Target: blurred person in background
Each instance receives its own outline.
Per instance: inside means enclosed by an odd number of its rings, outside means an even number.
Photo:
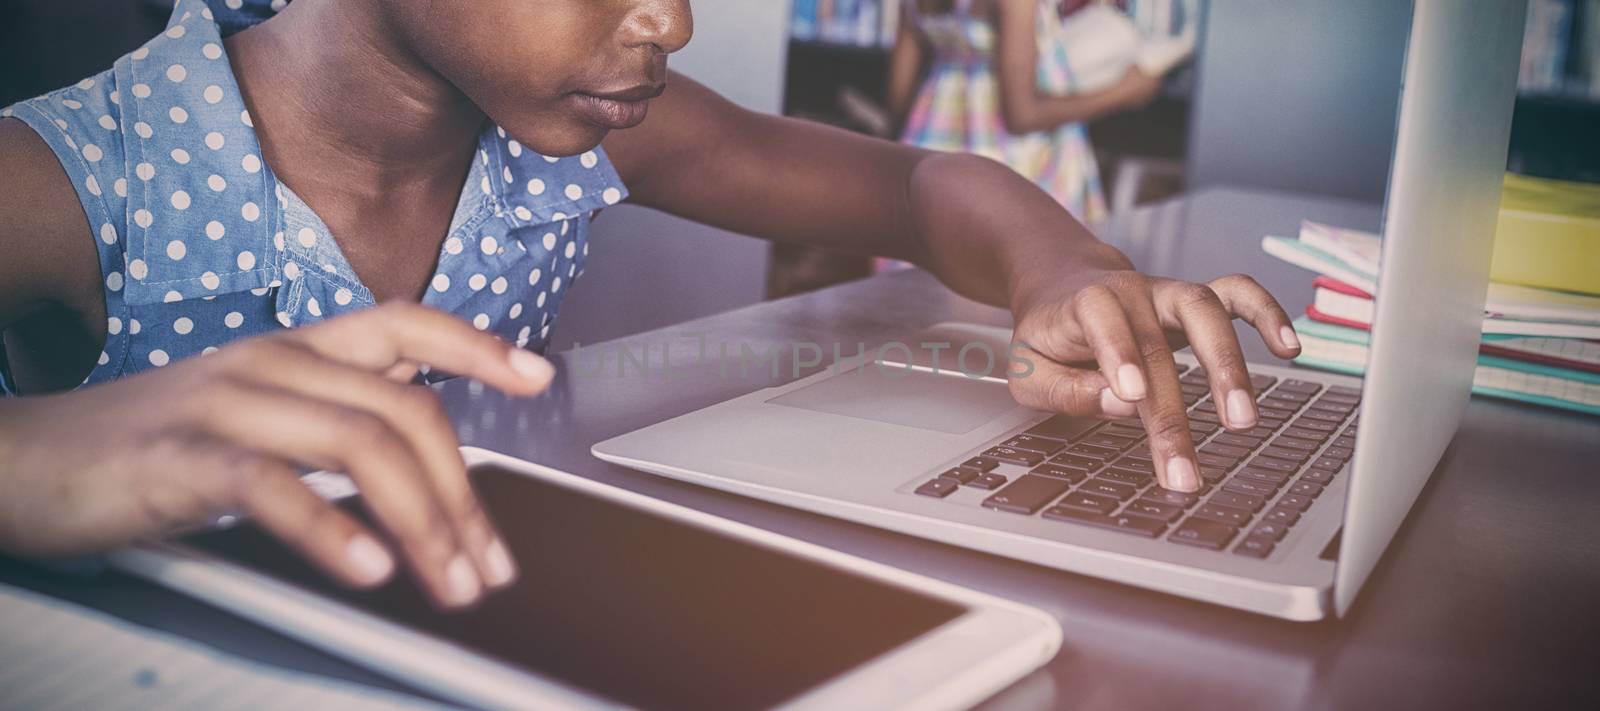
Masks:
[[[891,57],[889,95],[890,108],[903,126],[902,142],[938,151],[974,153],[1002,162],[1044,189],[1081,221],[1091,222],[1104,218],[1107,210],[1095,157],[1084,125],[1087,121],[1145,105],[1159,93],[1161,80],[1134,67],[1108,87],[1085,93],[1070,69],[1062,17],[1087,4],[1080,0],[902,0],[900,31]]]

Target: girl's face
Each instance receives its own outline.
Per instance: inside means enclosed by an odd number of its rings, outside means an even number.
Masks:
[[[446,4],[431,0],[383,2],[393,26],[419,58],[453,84],[508,133],[537,152],[554,156],[574,155],[596,147],[610,130],[634,127],[645,119],[648,101],[666,88],[666,55],[684,47],[693,33],[689,0],[478,0]]]

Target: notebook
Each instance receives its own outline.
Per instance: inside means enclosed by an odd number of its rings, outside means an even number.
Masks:
[[[1500,283],[1490,283],[1486,306],[1484,333],[1570,338],[1600,339],[1600,297],[1553,291]],[[1269,236],[1263,238],[1262,247],[1266,252],[1295,265],[1335,279],[1369,295],[1376,291],[1377,260],[1374,256],[1381,245],[1381,239],[1370,233],[1328,227],[1309,222],[1303,225],[1300,238]]]
[[[1600,373],[1572,370],[1491,355],[1480,354],[1472,392],[1482,395],[1531,403],[1600,416]],[[1293,322],[1302,343],[1302,355],[1294,361],[1305,366],[1362,376],[1366,365],[1370,335],[1368,331],[1323,323],[1302,315]]]
[[[1574,338],[1557,338],[1503,334],[1485,334],[1480,349],[1483,354],[1541,363],[1557,367],[1600,373],[1600,341]],[[1318,276],[1313,283],[1315,290],[1313,304],[1307,308],[1306,315],[1315,321],[1357,329],[1369,329],[1373,317],[1374,303],[1370,295],[1352,286],[1326,276]]]

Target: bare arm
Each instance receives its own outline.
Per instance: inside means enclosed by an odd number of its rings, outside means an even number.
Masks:
[[[1002,118],[1009,132],[1019,134],[1053,129],[1064,124],[1089,120],[1134,107],[1148,101],[1159,87],[1159,80],[1132,69],[1118,84],[1098,92],[1068,96],[1051,96],[1037,91],[1038,51],[1036,37],[1036,0],[999,0],[994,8],[998,37],[996,64]]]
[[[187,360],[119,381],[50,396],[0,399],[0,552],[28,556],[79,555],[205,522],[219,513],[241,510],[341,581],[354,586],[374,586],[395,573],[398,552],[441,607],[464,606],[515,577],[515,566],[469,485],[453,428],[431,391],[406,384],[419,362],[473,377],[518,396],[542,392],[554,374],[548,363],[445,314],[410,304],[390,305],[228,345],[212,356]],[[0,331],[49,328],[65,314],[81,318],[103,340],[106,324],[95,238],[66,173],[44,141],[21,121],[0,120]],[[302,486],[297,471],[308,467],[350,472],[383,529],[367,529]]]
[[[921,36],[914,25],[914,19],[908,9],[902,5],[896,40],[890,59],[888,89],[888,102],[897,126],[903,125],[915,100],[925,70],[926,55]]]
[[[1014,346],[1037,363],[1033,374],[1011,378],[1012,393],[1025,405],[1075,414],[1142,418],[1149,432],[1161,482],[1191,492],[1201,484],[1169,342],[1190,341],[1207,371],[1217,403],[1227,403],[1225,423],[1232,430],[1250,429],[1258,417],[1231,320],[1236,316],[1252,321],[1275,354],[1289,358],[1299,352],[1288,318],[1272,297],[1247,277],[1228,277],[1203,285],[1139,275],[1121,252],[1099,241],[1047,194],[1003,165],[971,155],[932,153],[800,121],[746,112],[682,76],[673,76],[672,86],[640,127],[611,134],[605,145],[637,202],[718,227],[772,239],[910,259],[930,269],[950,288],[975,299],[1009,307],[1017,321]]]
[[[0,119],[0,333],[58,305],[82,316],[85,324],[98,323],[103,338],[105,316],[99,276],[99,258],[94,246],[92,233],[70,181],[51,150],[31,128],[17,119]]]

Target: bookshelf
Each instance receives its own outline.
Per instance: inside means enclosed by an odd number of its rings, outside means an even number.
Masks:
[[[1595,127],[1600,125],[1600,0],[1530,0],[1519,74],[1519,93],[1514,113],[1508,167],[1511,171],[1540,177],[1600,183],[1600,141],[1595,138]]]

